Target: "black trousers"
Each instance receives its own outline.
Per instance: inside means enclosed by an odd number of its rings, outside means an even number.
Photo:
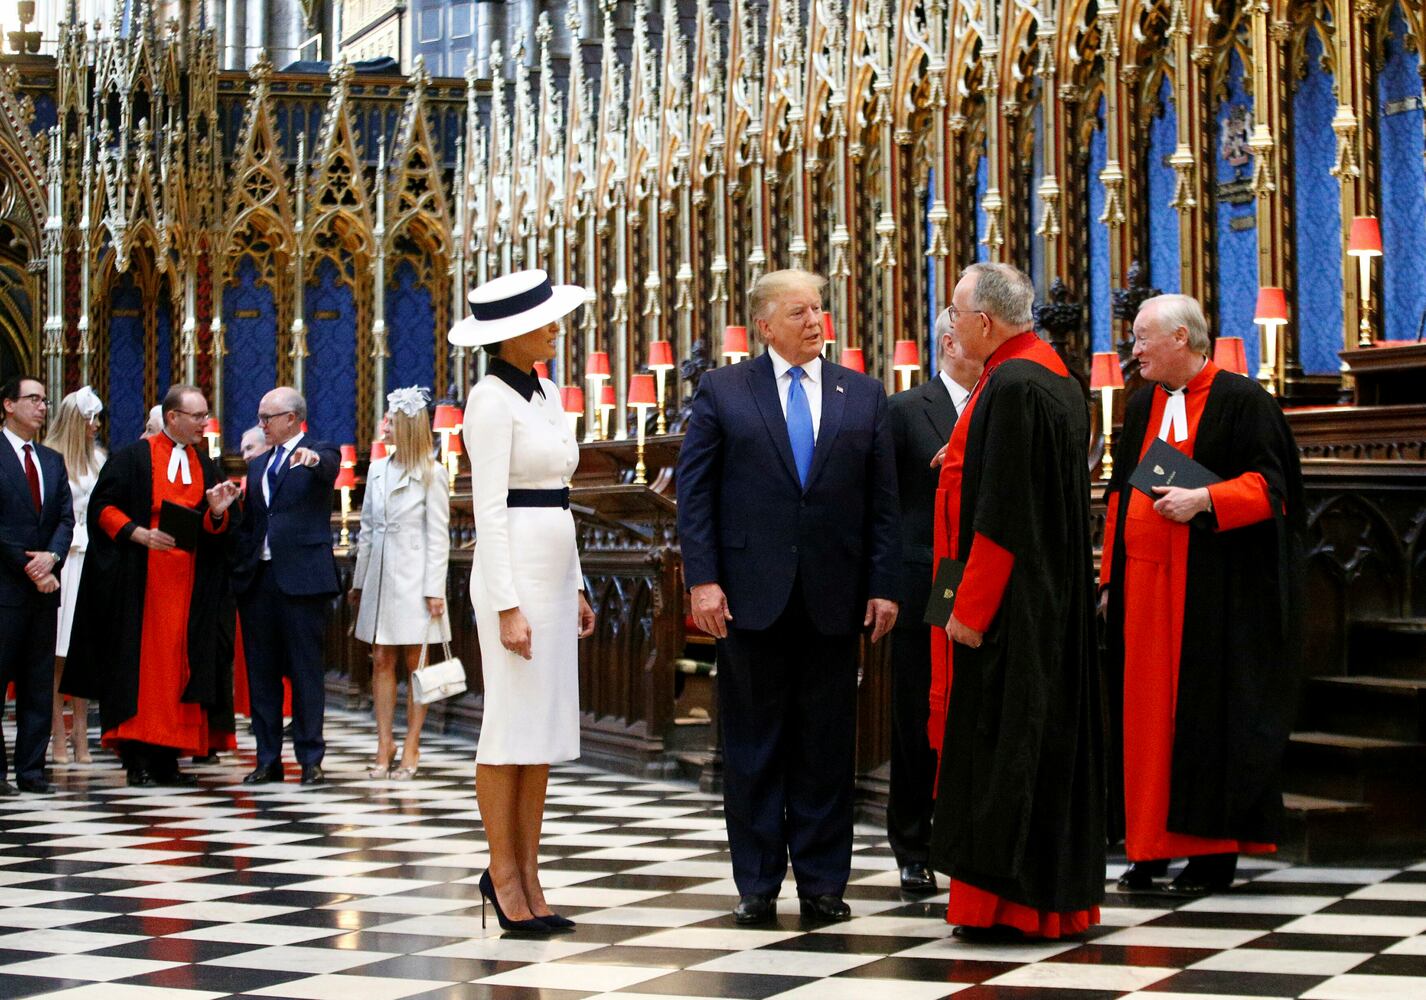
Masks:
[[[264,767],[280,762],[283,740],[283,677],[290,679],[292,691],[292,732],[295,758],[302,767],[320,763],[324,755],[323,727],[325,699],[322,636],[327,614],[328,598],[285,595],[278,589],[268,564],[260,564],[255,579],[239,600],[258,766]]]
[[[45,755],[50,733],[57,622],[56,604],[36,592],[21,605],[0,607],[0,693],[10,681],[15,684],[16,728],[14,772],[20,779],[43,780]],[[7,776],[9,768],[3,733],[0,733],[0,780]]]
[[[889,840],[899,866],[929,862],[929,854],[937,757],[928,740],[930,672],[930,630],[928,626],[894,628],[891,637],[891,734],[890,780],[887,822]]]
[[[729,637],[718,642],[718,692],[724,751],[724,803],[734,877],[740,894],[778,895],[790,857],[800,896],[842,893],[849,876],[852,839],[856,688],[856,635],[829,637],[818,634],[806,613],[800,586],[795,586],[787,610],[768,630],[729,629]]]

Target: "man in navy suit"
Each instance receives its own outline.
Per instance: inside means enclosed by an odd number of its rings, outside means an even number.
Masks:
[[[850,919],[842,897],[849,874],[852,832],[857,656],[860,630],[870,628],[873,643],[887,634],[896,620],[900,575],[897,481],[886,396],[879,381],[823,360],[822,277],[799,269],[765,274],[750,292],[749,310],[768,351],[757,359],[705,373],[693,406],[677,468],[678,528],[695,624],[718,639],[719,707],[723,731],[725,812],[739,903],[733,914],[740,925],[771,918],[790,856],[803,915],[821,920]]]
[[[23,791],[41,793],[50,789],[44,774],[44,756],[49,737],[60,568],[69,549],[74,523],[70,489],[62,455],[35,441],[48,411],[44,385],[36,379],[22,376],[9,379],[0,388],[4,419],[0,452],[0,693],[11,680],[15,683],[17,727],[14,764],[18,787]],[[12,794],[3,737],[0,733],[0,794]]]
[[[330,522],[334,484],[341,458],[337,446],[307,438],[302,428],[308,408],[302,395],[288,386],[269,391],[259,403],[258,418],[270,450],[249,461],[244,516],[237,538],[232,587],[238,598],[245,646],[254,736],[257,743],[257,767],[243,779],[251,784],[282,780],[283,702],[282,677],[289,678],[292,690],[293,742],[303,784],[322,784],[324,689],[322,634],[330,601],[340,590],[332,544]]]

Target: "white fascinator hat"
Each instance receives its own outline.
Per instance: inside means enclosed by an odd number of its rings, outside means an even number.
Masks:
[[[552,285],[545,270],[531,269],[497,277],[482,284],[470,293],[471,314],[458,322],[449,332],[448,339],[453,345],[478,347],[506,340],[529,333],[565,316],[585,303],[586,289],[576,285]]]

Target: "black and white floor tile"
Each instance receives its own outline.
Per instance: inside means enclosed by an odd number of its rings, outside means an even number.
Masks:
[[[483,925],[476,883],[487,861],[473,787],[473,744],[450,737],[427,738],[418,779],[403,783],[365,779],[375,739],[368,720],[332,712],[328,721],[327,786],[242,786],[238,780],[251,766],[251,745],[200,771],[201,785],[191,789],[128,789],[112,763],[54,768],[55,793],[0,798],[0,998],[49,997],[70,1000],[201,1000],[233,996],[331,1000],[525,1000],[729,998],[808,1000],[976,1000],[1306,998],[1313,1000],[1421,1000],[1426,997],[1426,866],[1361,868],[1245,867],[1235,892],[1173,907],[1166,899],[1109,895],[1100,925],[1082,941],[1010,946],[973,945],[950,937],[942,897],[922,902],[901,896],[886,841],[875,828],[857,829],[849,923],[814,927],[800,921],[790,883],[776,925],[737,929],[728,911],[735,901],[719,801],[686,784],[650,782],[579,766],[560,766],[551,774],[542,868],[551,904],[579,922],[577,933],[526,940]]]

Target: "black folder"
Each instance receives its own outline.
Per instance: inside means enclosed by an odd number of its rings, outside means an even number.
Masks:
[[[1138,466],[1130,476],[1129,484],[1156,501],[1162,496],[1154,492],[1153,487],[1175,487],[1194,489],[1209,486],[1221,481],[1220,477],[1156,436]]]
[[[938,565],[923,619],[924,623],[933,627],[944,628],[948,622],[952,612],[955,596],[960,586],[965,567],[965,563],[946,558],[942,558]]]
[[[196,550],[201,530],[202,512],[164,499],[161,506],[158,529],[174,538],[176,547],[188,551]]]

